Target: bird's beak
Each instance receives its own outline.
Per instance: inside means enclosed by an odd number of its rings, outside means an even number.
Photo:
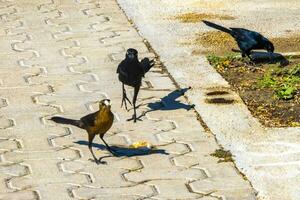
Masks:
[[[126,55],[128,56],[127,57],[132,60],[135,58],[135,55],[131,53],[130,53]]]
[[[110,100],[108,99],[107,98],[104,102],[105,105],[107,106],[111,106]]]

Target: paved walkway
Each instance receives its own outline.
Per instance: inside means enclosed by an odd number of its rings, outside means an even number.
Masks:
[[[138,101],[144,104],[138,109],[139,113],[155,108],[158,109],[145,115],[142,122],[134,123],[125,121],[132,113],[120,108],[121,86],[117,79],[116,70],[117,65],[124,56],[127,47],[137,48],[141,56],[155,57],[129,22],[114,0],[93,1],[89,0],[6,0],[0,0],[0,38],[1,42],[0,51],[0,98],[0,199],[123,199],[173,199],[232,200],[255,199],[255,193],[248,182],[239,173],[231,162],[218,163],[218,159],[209,155],[219,148],[213,135],[202,127],[194,110],[186,110],[189,106],[167,74],[164,68],[158,64],[146,77]],[[116,120],[112,128],[106,136],[107,142],[127,154],[120,158],[110,157],[99,139],[94,139],[94,147],[97,156],[106,156],[107,165],[97,165],[89,160],[91,155],[87,147],[87,136],[85,131],[72,127],[55,124],[47,120],[55,114],[73,118],[78,118],[97,109],[95,101],[107,97],[112,100]],[[126,148],[132,143],[143,139],[151,143],[157,147],[146,155],[134,156],[135,151]]]

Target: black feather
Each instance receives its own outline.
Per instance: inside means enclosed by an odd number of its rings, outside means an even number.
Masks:
[[[149,58],[145,58],[141,60],[141,66],[142,66],[144,70],[144,74],[148,72],[154,65],[154,60],[149,60]]]
[[[149,58],[145,58],[140,61],[138,59],[138,51],[132,48],[129,48],[126,53],[126,56],[124,60],[122,60],[118,67],[117,71],[119,80],[122,84],[122,92],[123,94],[121,108],[124,103],[126,110],[127,108],[127,102],[131,104],[131,103],[126,94],[126,89],[125,91],[124,85],[126,85],[130,86],[134,88],[134,93],[132,101],[134,109],[134,114],[133,118],[135,122],[137,120],[136,115],[136,102],[139,91],[141,86],[142,80],[142,79],[147,72],[154,66],[154,60],[149,60]]]
[[[208,21],[204,20],[202,20],[203,22],[204,23],[208,26],[216,29],[227,33],[230,34],[233,32],[229,29],[224,27]]]
[[[257,32],[242,28],[226,28],[211,22],[203,20],[203,21],[206,25],[229,34],[234,38],[237,43],[237,44],[242,52],[242,56],[248,55],[246,56],[250,57],[251,51],[254,49],[264,49],[268,51],[269,52],[274,52],[274,47],[271,41],[270,41],[265,37],[264,36]]]
[[[61,117],[53,117],[49,120],[51,120],[57,123],[63,124],[67,124],[75,126],[80,128],[84,128],[84,124],[79,120],[70,119]]]

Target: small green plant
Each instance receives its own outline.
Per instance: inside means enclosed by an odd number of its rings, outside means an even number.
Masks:
[[[259,79],[257,83],[258,87],[262,88],[266,88],[273,87],[275,84],[276,86],[276,81],[273,76],[269,73],[267,73],[260,79]]]
[[[215,152],[210,154],[212,156],[219,158],[219,159],[218,163],[223,162],[233,162],[233,160],[232,155],[230,151],[226,151],[222,148],[218,149],[216,149]]]
[[[292,75],[296,75],[294,76],[298,75],[296,76],[300,77],[300,63],[296,65],[291,69],[289,70],[289,74]]]
[[[257,81],[257,86],[260,88],[272,88],[277,98],[285,100],[293,99],[295,95],[300,88],[299,84],[300,82],[300,64],[297,64],[288,69],[277,67],[278,68],[273,68],[265,73],[263,77]]]
[[[281,99],[288,100],[293,98],[297,89],[297,88],[291,85],[287,84],[282,84],[281,86],[275,89],[275,92],[278,98]]]

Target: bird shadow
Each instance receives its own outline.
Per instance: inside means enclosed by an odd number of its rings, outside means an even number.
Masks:
[[[283,67],[288,65],[289,64],[289,60],[286,57],[279,53],[274,53],[259,51],[252,51],[251,54],[252,62],[254,62],[256,64],[274,64],[278,63]],[[241,54],[241,51],[236,49],[231,50],[235,52],[240,52]]]
[[[159,154],[168,155],[170,154],[165,151],[167,150],[155,148],[131,148],[124,146],[118,146],[112,145],[111,148],[118,156],[119,157],[127,157],[140,156],[144,156],[154,154]],[[102,144],[94,143],[93,142],[92,147],[102,150],[106,150],[106,146]],[[84,145],[88,146],[88,141],[78,140],[80,141],[73,142],[80,145]],[[110,157],[114,157],[111,155],[112,156],[107,156],[107,155],[102,157],[98,160],[100,160],[103,158]]]
[[[173,91],[164,97],[159,101],[152,103],[148,103],[147,106],[149,109],[141,114],[138,118],[138,119],[146,115],[147,113],[159,110],[163,111],[167,111],[180,109],[184,109],[188,111],[196,106],[193,104],[191,105],[183,103],[177,100],[176,99],[184,95],[184,93],[188,91],[188,90],[192,88],[191,87],[180,89],[178,89]]]
[[[288,59],[285,58],[282,54],[278,53],[261,52],[257,51],[253,51],[251,55],[255,63],[268,64],[274,64],[279,63],[281,67],[282,66],[287,66],[289,63]]]

